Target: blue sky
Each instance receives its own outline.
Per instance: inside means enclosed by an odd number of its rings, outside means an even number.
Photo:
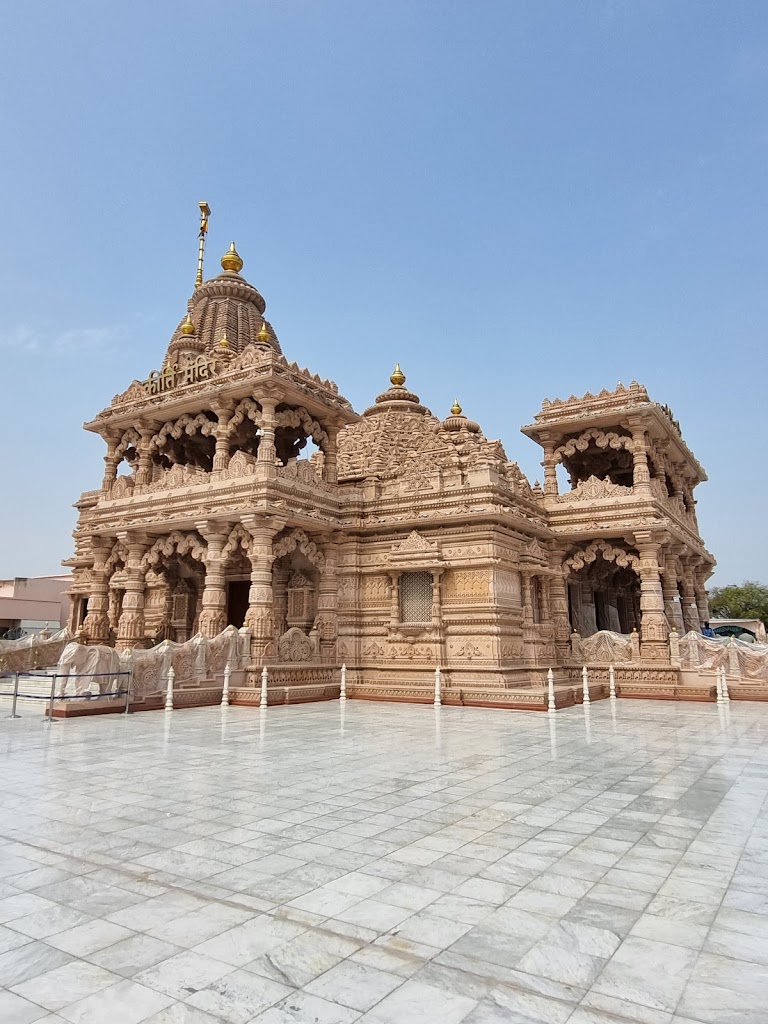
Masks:
[[[207,270],[212,275],[232,237],[245,261],[244,273],[263,293],[286,356],[335,381],[358,410],[371,403],[398,359],[425,404],[445,416],[454,397],[533,479],[541,474],[539,449],[517,430],[532,419],[542,400],[639,380],[673,409],[711,481],[697,489],[700,529],[719,562],[714,583],[768,578],[764,536],[767,283],[768,7],[764,1],[654,0],[385,0],[243,0],[236,4],[133,0],[131,4],[29,1],[4,4],[1,13],[0,158],[0,369],[6,438],[0,449],[0,577],[54,572],[70,552],[77,494],[100,485],[104,445],[79,428],[119,392],[158,364],[194,284],[198,200],[212,205]]]

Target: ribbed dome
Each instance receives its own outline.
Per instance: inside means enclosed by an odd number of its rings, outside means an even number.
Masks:
[[[212,351],[225,335],[233,355],[239,353],[249,344],[265,345],[265,332],[261,329],[265,325],[270,345],[281,354],[279,342],[273,329],[263,316],[266,306],[265,300],[256,288],[248,282],[235,269],[226,269],[222,274],[205,282],[196,289],[188,304],[188,314],[194,328],[194,335],[184,330],[187,316],[179,323],[169,345],[166,358],[172,359],[183,353],[195,354]],[[221,261],[224,266],[236,266],[240,256],[232,248]]]

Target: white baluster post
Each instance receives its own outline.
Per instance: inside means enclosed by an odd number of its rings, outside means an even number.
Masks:
[[[609,693],[610,699],[615,700],[617,696],[616,692],[615,679],[615,672],[614,667],[612,664],[609,668]]]
[[[261,685],[260,708],[267,708],[267,697],[268,675],[266,664],[262,669],[261,678]]]
[[[724,702],[722,693],[721,676],[721,669],[717,667],[716,672],[716,700],[719,705]]]
[[[167,679],[167,683],[165,705],[165,710],[170,711],[174,710],[173,693],[175,673],[172,665],[168,668]]]
[[[548,696],[548,713],[554,714],[556,710],[554,682],[554,674],[552,669],[550,668],[547,674]]]
[[[435,680],[434,703],[435,707],[441,707],[441,671],[438,665],[435,670]]]
[[[727,679],[726,669],[723,667],[721,671],[721,688],[723,699],[726,703],[730,701],[730,697],[728,688]]]
[[[582,672],[583,696],[583,703],[586,705],[590,703],[589,686],[589,674],[586,666],[583,666]]]
[[[228,707],[230,700],[230,689],[231,667],[229,660],[224,669],[223,687],[221,703],[221,707]]]
[[[340,693],[339,697],[340,701],[346,701],[347,697],[346,690],[346,664],[342,664],[341,668],[340,685]]]

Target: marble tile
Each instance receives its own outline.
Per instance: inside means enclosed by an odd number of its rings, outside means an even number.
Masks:
[[[403,977],[346,959],[304,987],[309,993],[360,1011],[368,1010],[404,983]]]
[[[291,987],[243,970],[235,970],[215,980],[185,998],[188,1003],[231,1024],[246,1024],[261,1012],[291,993]]]
[[[170,1005],[174,1001],[170,997],[147,987],[135,983],[129,980],[122,980],[111,986],[68,1005],[61,1010],[61,1015],[72,1024],[139,1024],[147,1018]]]
[[[663,942],[640,938],[629,937],[623,942],[594,985],[594,991],[659,1010],[674,1011],[696,961],[696,954],[693,950]]]
[[[433,987],[421,984],[411,979],[385,998],[361,1018],[362,1024],[427,1024],[438,1021],[442,1024],[459,1024],[477,1004],[476,1000],[443,992]]]
[[[142,1024],[222,1024],[222,1020],[186,1003],[180,1002],[175,1002],[169,1007],[146,1019]]]
[[[107,921],[95,919],[88,922],[60,932],[48,937],[47,943],[77,957],[86,957],[99,950],[125,939],[131,938],[135,933],[126,928]]]
[[[197,956],[214,959],[232,967],[242,967],[265,953],[279,947],[307,930],[305,926],[289,921],[276,919],[266,915],[262,915],[206,941],[195,947],[194,952]]]
[[[58,1012],[72,1003],[100,991],[121,980],[118,976],[95,965],[74,960],[69,963],[38,975],[11,987],[13,992],[54,1012]]]
[[[161,962],[181,952],[181,948],[144,934],[132,934],[131,936],[86,956],[89,961],[115,973],[128,978]]]
[[[288,997],[255,1018],[250,1024],[310,1024],[352,1024],[360,1019],[360,1012],[341,1006],[305,992],[298,992]]]
[[[185,999],[191,994],[231,972],[232,966],[210,957],[191,951],[184,951],[134,975],[134,981],[180,1000]]]
[[[0,990],[0,1020],[5,1024],[34,1024],[47,1016],[47,1011],[41,1007],[11,992]]]

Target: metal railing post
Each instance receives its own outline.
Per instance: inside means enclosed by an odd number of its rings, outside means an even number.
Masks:
[[[127,682],[126,699],[124,712],[125,716],[129,714],[129,709],[132,685],[133,674],[132,668],[128,671],[127,678]]]
[[[57,676],[55,672],[51,677],[51,689],[49,701],[48,720],[49,725],[54,723],[53,711],[53,707],[55,695],[55,689]]]
[[[19,673],[16,671],[15,676],[14,689],[11,713],[8,717],[12,719],[18,719],[22,716],[17,715],[16,712],[18,693],[19,683]]]

